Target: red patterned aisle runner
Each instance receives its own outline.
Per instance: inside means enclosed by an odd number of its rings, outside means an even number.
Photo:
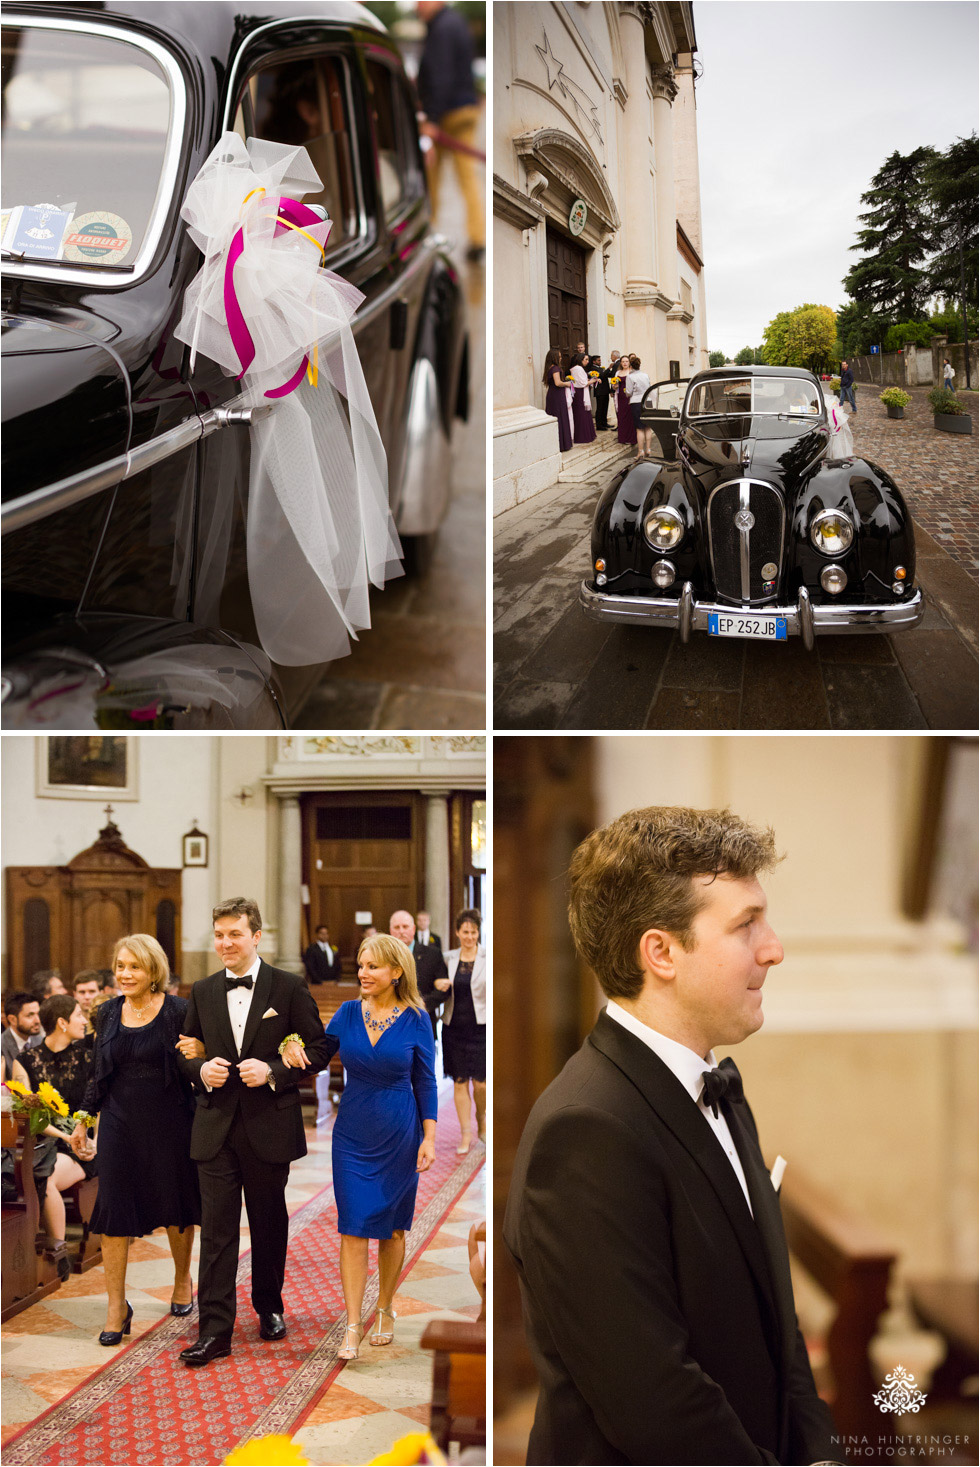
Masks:
[[[238,1317],[231,1356],[199,1370],[180,1365],[177,1352],[197,1337],[197,1313],[186,1320],[168,1317],[15,1437],[3,1449],[7,1464],[113,1467],[168,1467],[220,1463],[240,1441],[272,1431],[289,1430],[340,1367],[336,1351],[342,1347],[344,1306],[339,1274],[339,1238],[331,1189],[327,1188],[292,1215],[284,1299],[289,1332],[284,1342],[262,1343],[250,1299],[250,1254],[241,1259],[238,1276]],[[482,1165],[485,1151],[478,1145],[463,1159],[455,1156],[456,1128],[439,1124],[434,1165],[420,1177],[415,1223],[407,1238],[404,1277]],[[377,1272],[367,1282],[364,1317],[368,1319],[377,1297]],[[451,1099],[439,1111],[453,1112]]]

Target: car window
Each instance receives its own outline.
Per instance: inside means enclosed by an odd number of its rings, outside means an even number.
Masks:
[[[367,59],[370,103],[377,147],[381,200],[385,217],[390,220],[425,190],[420,166],[414,115],[403,83],[387,65],[375,59]]]
[[[159,63],[141,48],[110,36],[11,25],[2,32],[2,246],[30,260],[65,260],[93,266],[132,266],[140,252],[157,198],[166,156],[173,101],[169,81]]]
[[[665,382],[654,386],[646,400],[647,407],[663,411],[679,410],[688,386],[688,380],[673,382]]]
[[[756,377],[749,379],[718,379],[699,383],[692,390],[687,408],[687,417],[715,414],[790,414],[796,416],[818,416],[821,411],[820,394],[815,384],[803,378]]]
[[[359,216],[351,134],[346,65],[340,56],[323,55],[296,59],[260,68],[249,79],[237,107],[233,127],[240,135],[305,146],[324,186],[321,191],[304,195],[302,202],[324,206],[333,224],[327,247],[328,256],[357,236]]]

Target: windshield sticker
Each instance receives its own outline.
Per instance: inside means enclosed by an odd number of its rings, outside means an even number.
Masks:
[[[83,214],[75,218],[71,231],[65,240],[64,259],[77,262],[103,262],[109,264],[121,263],[131,248],[133,239],[132,229],[121,217],[113,213],[96,211]]]
[[[13,212],[4,235],[4,247],[17,254],[23,254],[33,259],[62,259],[64,235],[71,222],[75,206],[74,202],[63,206],[42,203],[30,206],[22,206]],[[13,218],[19,213],[19,218]]]

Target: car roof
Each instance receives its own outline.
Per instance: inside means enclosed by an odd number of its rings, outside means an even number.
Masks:
[[[737,366],[732,363],[725,366],[705,369],[697,373],[690,379],[692,383],[711,377],[725,375],[743,376],[747,375],[777,377],[789,377],[807,380],[814,380],[815,374],[808,369],[785,366],[755,365]]]
[[[20,20],[31,15],[56,16],[62,20],[131,24],[177,39],[204,56],[226,57],[250,32],[269,22],[295,20],[304,21],[317,20],[327,24],[364,29],[387,35],[385,26],[366,6],[346,0],[271,0],[267,3],[250,3],[240,0],[122,0],[67,3],[63,0],[13,0],[4,6],[4,17]]]

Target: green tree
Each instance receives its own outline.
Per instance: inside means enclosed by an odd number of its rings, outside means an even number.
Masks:
[[[862,252],[864,257],[851,267],[843,282],[849,296],[876,314],[909,320],[921,317],[931,289],[925,262],[932,249],[935,221],[931,196],[926,183],[927,170],[938,156],[933,148],[924,145],[905,155],[893,151],[873,178],[871,187],[860,199],[869,208],[858,217],[864,224],[850,250]]]
[[[837,312],[837,327],[840,340],[842,357],[849,360],[854,357],[868,354],[872,345],[883,343],[891,322],[883,321],[858,302],[851,299]]]
[[[978,225],[977,202],[980,174],[978,163],[978,136],[974,131],[970,136],[956,140],[945,153],[934,156],[925,170],[933,228],[932,245],[936,252],[930,264],[928,275],[930,292],[959,303],[961,289],[960,242],[963,246],[963,275],[968,305],[976,308],[978,304]]]
[[[755,349],[749,346],[745,346],[737,354],[734,359],[735,365],[750,365],[754,364],[755,358]]]
[[[726,358],[724,353],[719,351],[709,353],[709,366],[713,368],[725,365]]]
[[[754,349],[754,364],[759,365],[764,364],[765,360],[762,346],[760,345]]]
[[[890,327],[884,336],[883,351],[890,352],[900,351],[905,345],[912,344],[928,347],[935,330],[929,323],[920,321],[910,321],[896,324]]]
[[[962,340],[963,325],[961,312],[955,304],[948,304],[944,300],[941,310],[930,315],[929,323],[934,335],[944,334],[955,340]],[[980,316],[976,308],[968,307],[968,326],[971,341],[977,338]]]
[[[779,313],[765,328],[763,351],[765,361],[770,364],[806,367],[814,371],[828,364],[832,357],[837,336],[837,319],[831,307],[806,302],[792,311]]]

